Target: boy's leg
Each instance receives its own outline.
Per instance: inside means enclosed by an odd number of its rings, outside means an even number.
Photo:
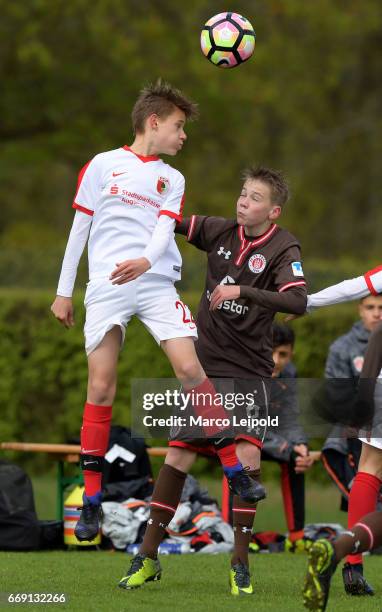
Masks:
[[[295,469],[295,462],[293,454],[289,462],[280,462],[281,474],[281,485],[284,509],[289,535],[286,544],[288,549],[292,552],[302,552],[307,549],[303,541],[304,535],[305,511],[305,477],[303,473],[296,474]],[[301,539],[301,551],[299,546]]]
[[[253,594],[253,588],[250,579],[248,553],[252,535],[252,530],[256,514],[257,504],[243,501],[239,496],[233,495],[233,502],[232,512],[234,535],[234,549],[231,559],[230,582],[232,595],[249,594]],[[260,448],[251,442],[244,440],[237,440],[237,456],[244,465],[249,467],[248,474],[258,482],[260,479]]]
[[[348,516],[348,528],[351,529],[363,516],[372,512],[376,509],[379,494],[382,482],[381,478],[382,474],[382,450],[363,442],[359,466],[359,470],[356,475],[351,488],[349,497]],[[362,554],[358,553],[347,556],[347,562],[343,569],[343,579],[346,592],[351,593],[354,591],[354,583],[362,582],[364,585],[364,594],[373,594],[373,590],[363,577],[363,563]]]
[[[326,539],[321,539],[314,542],[309,552],[309,562],[303,590],[305,607],[311,610],[325,610],[327,604],[332,578],[338,564],[345,556],[364,552],[379,547],[382,543],[382,512],[374,512],[362,517],[351,529],[344,533],[332,543]],[[364,595],[364,578],[354,583],[352,593],[358,595]]]
[[[197,357],[193,340],[190,336],[162,341],[161,346],[169,359],[176,376],[187,392],[193,392],[193,397],[201,396],[205,398],[214,397],[216,393],[214,386],[207,377]],[[258,501],[266,496],[262,486],[249,478],[247,474],[243,474],[243,467],[236,454],[236,448],[231,427],[224,429],[213,425],[204,429],[207,438],[214,447],[225,472],[229,478],[230,484],[241,497],[253,501]],[[219,402],[211,400],[211,402],[193,403],[193,408],[198,416],[202,416],[211,420],[228,418],[224,408]],[[238,483],[234,484],[237,479]]]
[[[116,325],[104,337],[100,344],[88,355],[88,368],[89,372],[87,398],[84,409],[81,433],[81,467],[83,471],[85,489],[83,510],[75,529],[75,535],[80,540],[90,540],[95,538],[98,532],[99,524],[103,465],[109,439],[113,403],[116,387],[116,371],[121,339],[121,329]]]
[[[169,447],[165,462],[160,471],[156,480],[151,502],[150,503],[150,514],[147,524],[145,535],[138,554],[132,560],[130,568],[119,584],[120,588],[131,589],[138,588],[148,581],[160,579],[161,569],[157,557],[157,550],[165,534],[166,528],[173,518],[180,500],[186,476],[196,457],[196,453],[187,449],[175,447]]]

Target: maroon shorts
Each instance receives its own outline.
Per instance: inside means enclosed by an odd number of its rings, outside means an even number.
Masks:
[[[227,407],[228,403],[227,397],[230,401],[229,406],[235,405],[231,410],[236,416],[238,423],[242,419],[249,422],[243,427],[233,427],[234,437],[236,443],[242,440],[249,442],[261,449],[263,445],[263,441],[266,431],[266,425],[252,426],[252,422],[256,416],[258,420],[266,420],[268,413],[268,398],[269,396],[267,379],[256,378],[251,380],[243,379],[216,379],[212,380],[217,393],[221,393],[225,398],[225,404]],[[183,448],[208,456],[215,456],[216,453],[215,448],[211,441],[205,437],[189,437],[181,431],[172,429],[170,432],[169,446]],[[243,402],[238,401],[243,397],[254,398]]]

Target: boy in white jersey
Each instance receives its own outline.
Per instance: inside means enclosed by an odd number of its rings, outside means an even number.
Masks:
[[[98,154],[81,170],[73,206],[76,211],[65,254],[56,297],[51,309],[56,318],[67,327],[74,325],[72,295],[79,260],[88,239],[89,279],[85,299],[86,312],[85,335],[89,371],[87,395],[81,432],[81,464],[84,476],[85,490],[83,508],[74,532],[79,540],[93,540],[98,533],[101,508],[101,481],[104,458],[108,443],[113,400],[115,395],[117,362],[127,325],[133,315],[137,315],[166,353],[177,377],[185,389],[209,397],[213,396],[214,388],[206,376],[196,356],[193,342],[197,335],[195,323],[187,307],[180,299],[173,284],[180,278],[181,258],[174,239],[175,221],[181,221],[184,198],[184,176],[161,160],[159,154],[176,155],[186,139],[184,128],[186,119],[196,116],[196,105],[168,84],[159,81],[154,85],[143,89],[133,109],[132,120],[135,137],[133,145]],[[236,493],[247,499],[255,501],[265,496],[264,488],[247,475],[236,455],[234,441],[221,428],[212,426],[204,432],[218,444],[217,453]],[[176,477],[177,487],[182,489],[186,474],[164,463],[156,483],[166,483],[169,473]],[[212,401],[210,405],[194,406],[194,411],[206,413],[211,421],[222,416],[223,408]]]
[[[382,321],[380,300],[376,299],[382,292],[382,266],[378,266],[363,275],[352,279],[348,279],[308,296],[307,312],[311,312],[322,307],[375,295],[374,301],[368,306],[372,309],[368,316],[371,334],[360,377],[360,383],[365,386],[359,388],[359,397],[366,393],[368,397],[373,395],[374,382],[379,376],[379,383],[375,386],[374,401],[380,407],[382,393],[381,376],[380,348],[382,341],[382,322],[378,324],[378,318]],[[373,429],[374,437],[360,437],[362,448],[357,473],[353,481],[349,497],[348,514],[348,527],[352,528],[364,515],[374,511],[379,498],[382,481],[382,437],[376,437],[377,424]],[[374,591],[363,576],[363,566],[362,553],[352,553],[342,571],[345,592],[351,595],[373,595]],[[379,432],[381,418],[379,413]],[[349,412],[353,409],[349,405]],[[358,416],[359,407],[355,415]]]

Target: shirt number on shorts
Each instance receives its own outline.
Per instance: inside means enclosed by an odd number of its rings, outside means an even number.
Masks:
[[[183,312],[183,323],[189,325],[192,330],[196,327],[195,322],[191,313],[189,309],[182,301],[178,300],[175,304],[176,309],[177,309],[181,308]]]

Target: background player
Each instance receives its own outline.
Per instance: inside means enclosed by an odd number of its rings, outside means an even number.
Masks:
[[[281,466],[281,485],[285,514],[288,530],[288,537],[285,543],[285,549],[291,552],[303,552],[309,548],[311,541],[304,537],[305,511],[305,473],[313,464],[313,459],[309,454],[307,435],[298,421],[299,411],[296,383],[297,371],[292,361],[295,338],[293,330],[288,326],[274,323],[272,327],[273,337],[273,358],[275,365],[273,372],[270,399],[270,417],[278,416],[278,427],[268,427],[264,440],[261,456],[262,460],[275,461]]]
[[[245,393],[249,391],[256,395],[256,403],[264,413],[268,403],[266,384],[271,378],[273,369],[271,325],[276,311],[304,313],[306,305],[306,290],[301,263],[300,247],[295,237],[275,224],[288,198],[288,186],[279,172],[266,168],[251,168],[244,173],[244,184],[236,205],[236,219],[200,216],[193,216],[179,224],[176,231],[185,235],[190,243],[208,254],[206,282],[197,317],[198,331],[197,354],[208,376],[217,378],[224,387],[227,378],[233,381],[235,393]],[[130,569],[120,582],[120,586],[127,589],[136,588],[160,575],[157,549],[180,498],[180,491],[168,480],[165,486],[157,482],[153,494],[150,517],[140,552],[132,561]],[[252,593],[248,564],[248,549],[256,506],[234,496],[233,521],[235,533],[235,544],[230,575],[231,593],[235,595]],[[172,439],[165,463],[184,475],[190,470],[198,451],[213,450],[205,440]],[[238,458],[255,476],[259,476],[261,446],[265,428],[238,432],[236,436]]]
[[[310,548],[308,569],[305,580],[303,592],[305,607],[316,612],[321,612],[326,609],[332,577],[340,560],[349,555],[356,555],[377,548],[382,545],[382,512],[373,512],[359,518],[352,529],[341,535],[333,544],[327,540],[319,540]],[[382,370],[382,344],[380,336],[373,332],[365,358],[365,364],[368,369],[368,356],[372,355],[371,361],[376,369]],[[353,583],[353,594],[363,594],[363,586],[358,580]]]
[[[320,307],[331,305],[350,300],[368,298],[362,302],[365,308],[364,325],[371,334],[368,347],[360,376],[360,392],[366,393],[370,399],[372,395],[375,381],[381,372],[381,365],[378,357],[379,353],[379,346],[382,342],[382,326],[379,322],[382,318],[382,296],[378,295],[382,292],[382,266],[379,266],[354,279],[349,279],[308,296],[307,312],[311,312]],[[349,495],[348,526],[352,527],[363,515],[374,510],[377,503],[382,481],[382,439],[377,437],[361,437],[362,447],[357,474]],[[373,591],[363,576],[362,554],[356,554],[349,557],[349,563],[344,567],[343,578],[346,592],[350,594],[365,595],[372,595]],[[331,374],[336,378],[341,377],[339,372],[331,368]],[[380,385],[376,390],[380,395]]]
[[[133,144],[96,155],[80,172],[77,191],[73,205],[76,211],[65,254],[56,298],[51,308],[57,319],[68,327],[74,324],[71,298],[79,260],[88,238],[89,278],[85,299],[86,312],[85,333],[89,378],[81,435],[81,462],[85,484],[83,510],[74,532],[79,540],[92,540],[98,533],[101,508],[101,481],[104,456],[107,448],[116,383],[117,361],[127,325],[134,314],[138,316],[167,355],[178,379],[187,390],[213,394],[213,390],[195,354],[194,341],[197,336],[196,327],[188,308],[180,300],[173,283],[180,278],[181,258],[174,239],[175,221],[181,222],[184,199],[184,179],[182,174],[161,160],[159,154],[176,155],[186,140],[184,128],[186,119],[196,116],[196,105],[167,83],[159,82],[143,89],[132,111],[132,123],[135,136]],[[251,499],[257,499],[255,483],[247,476],[237,458],[233,440],[220,435],[218,454],[234,490]],[[165,480],[170,472],[181,492],[185,474],[166,464],[162,469],[157,482]],[[211,416],[224,413],[221,406],[206,408]],[[212,437],[218,433],[218,428],[211,427],[206,433]]]

